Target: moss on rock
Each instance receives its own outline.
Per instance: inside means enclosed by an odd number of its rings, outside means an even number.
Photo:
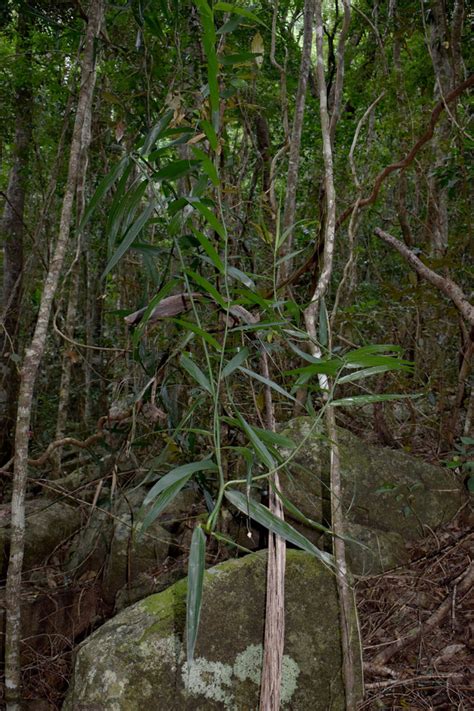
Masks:
[[[406,544],[423,536],[429,530],[451,520],[462,504],[464,498],[461,484],[450,471],[425,463],[402,451],[368,444],[347,430],[338,427],[341,470],[343,489],[343,505],[347,521],[347,535],[354,540],[348,544],[348,556],[352,572],[357,574],[376,573],[407,562],[408,558]],[[313,418],[299,417],[290,422],[284,432],[296,443],[297,449],[282,483],[285,494],[309,518],[320,522],[320,515],[328,511],[329,469],[329,443],[320,426]],[[300,524],[299,529],[308,537],[314,540],[316,533]]]
[[[200,629],[193,666],[188,673],[183,642],[185,616],[186,580],[180,581],[163,592],[152,596],[125,610],[94,633],[77,651],[73,681],[64,707],[65,711],[92,710],[97,703],[105,711],[142,711],[144,704],[159,711],[212,711],[216,710],[244,711],[258,708],[258,703],[265,603],[266,553],[262,552],[226,562],[206,571]],[[283,667],[282,708],[294,711],[335,711],[344,709],[337,597],[334,575],[309,554],[289,550],[288,554],[286,580],[286,637]],[[355,618],[353,624],[354,645],[358,648]]]

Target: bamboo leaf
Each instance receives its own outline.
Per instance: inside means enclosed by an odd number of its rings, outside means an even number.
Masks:
[[[98,204],[100,203],[111,188],[129,165],[130,160],[128,156],[125,156],[108,175],[103,178],[90,201],[85,211],[79,226],[78,231],[81,232],[91,217]]]
[[[156,519],[168,506],[175,498],[188,481],[191,475],[186,476],[172,484],[158,495],[151,508],[144,517],[143,522],[138,524],[138,538],[141,539],[143,535],[150,526]]]
[[[334,560],[332,555],[320,550],[304,536],[297,531],[289,524],[276,516],[265,506],[251,499],[249,499],[240,492],[236,490],[227,490],[225,495],[228,501],[240,511],[273,533],[305,551],[313,555],[325,565],[332,568],[334,567]]]
[[[235,548],[240,551],[248,554],[255,552],[237,543],[229,537],[219,533],[212,531],[211,534],[217,540],[222,542],[230,546]]]
[[[245,285],[248,289],[255,289],[255,284],[253,280],[245,273],[239,269],[231,266],[232,267],[228,267],[228,272],[229,276],[238,280]]]
[[[296,449],[296,444],[293,440],[286,436],[269,430],[261,429],[263,428],[254,427],[255,431],[263,441],[273,446],[281,448],[290,449]]]
[[[216,168],[214,164],[207,154],[201,149],[195,146],[192,146],[192,150],[197,159],[201,162],[204,170],[214,185],[218,186],[220,181],[218,175]]]
[[[144,227],[150,218],[153,212],[155,206],[153,200],[145,209],[137,220],[130,228],[114,254],[109,261],[105,270],[102,276],[103,279],[114,267],[127,251],[137,236]]]
[[[170,180],[179,178],[190,172],[193,167],[200,164],[199,160],[182,159],[184,160],[177,160],[173,161],[159,170],[154,177],[158,180]]]
[[[188,672],[193,662],[194,653],[199,627],[205,565],[205,559],[206,537],[201,527],[197,526],[193,532],[190,550],[188,568],[187,591],[186,620],[186,636]]]
[[[371,367],[363,369],[354,373],[351,373],[342,377],[337,380],[338,384],[353,382],[370,377],[377,374],[386,372],[395,369],[390,365],[381,365],[379,366]]]
[[[132,166],[129,166],[120,179],[108,217],[106,229],[107,239],[107,254],[110,259],[121,225],[122,225],[122,233],[125,234],[130,223],[136,213],[147,188],[148,182],[146,179],[140,180],[127,188],[128,178]]]
[[[248,358],[249,354],[249,350],[245,347],[240,350],[226,365],[223,369],[222,374],[223,378],[228,377]]]
[[[183,319],[174,318],[173,321],[183,328],[194,333],[202,338],[220,353],[221,347],[219,343],[212,335],[201,328],[196,324]]]
[[[216,250],[208,238],[201,232],[193,228],[192,231],[196,238],[199,242],[208,256],[211,260],[213,264],[220,273],[224,273],[225,271],[224,265],[218,254]]]
[[[418,394],[382,394],[378,395],[367,395],[348,397],[337,400],[331,402],[331,405],[335,407],[340,406],[348,407],[349,406],[360,406],[378,402],[398,400],[410,398],[411,399],[415,399],[422,396]]]
[[[228,304],[214,286],[206,279],[192,270],[190,269],[186,269],[186,274],[190,277],[210,295],[214,301],[218,304],[226,311],[228,307]]]
[[[250,377],[259,381],[266,385],[285,397],[291,400],[296,402],[296,399],[289,393],[275,382],[259,374],[244,367],[239,367],[239,370],[244,373]]]
[[[173,469],[160,479],[152,488],[148,493],[144,500],[143,505],[146,505],[155,500],[156,497],[169,487],[177,482],[184,480],[184,483],[195,473],[200,471],[217,470],[217,466],[211,459],[206,459],[199,461],[185,464]]]
[[[382,366],[384,365],[391,366],[391,370],[409,370],[412,366],[412,362],[386,355],[378,355],[367,353],[361,353],[357,351],[347,353],[343,355],[344,367],[349,368]]]
[[[218,70],[218,61],[215,47],[216,41],[216,33],[214,23],[214,14],[212,9],[206,0],[195,0],[200,13],[203,30],[203,45],[207,60],[208,75],[209,95],[211,111],[211,121],[214,128],[217,131],[219,127],[219,103]]]
[[[327,310],[324,297],[322,297],[320,301],[319,314],[319,341],[323,347],[327,347],[329,342],[329,322]]]
[[[248,423],[246,421],[238,411],[236,415],[239,423],[241,427],[247,435],[259,459],[271,470],[275,468],[275,461],[266,446],[261,440],[253,427]]]
[[[151,130],[145,139],[144,144],[140,152],[143,155],[147,155],[153,147],[156,142],[160,136],[166,129],[174,115],[174,111],[169,109]]]
[[[265,27],[266,27],[265,23],[257,16],[251,11],[246,8],[227,2],[217,2],[214,6],[214,11],[219,11],[228,12],[239,15],[244,18],[251,20]]]
[[[341,362],[338,360],[333,359],[329,360],[321,360],[308,366],[305,366],[288,371],[284,374],[289,375],[306,375],[309,377],[316,374],[325,374],[331,376],[335,376],[341,367]]]
[[[201,202],[199,200],[195,200],[187,199],[187,201],[191,206],[199,211],[203,216],[209,224],[222,239],[225,239],[225,230],[223,226],[219,221],[211,210]]]
[[[210,122],[206,120],[203,120],[200,122],[200,126],[209,141],[210,147],[211,145],[212,150],[216,151],[218,147],[218,140],[217,135],[214,128]]]
[[[180,359],[180,364],[199,385],[212,395],[213,393],[213,389],[208,379],[201,369],[191,359],[183,354]]]

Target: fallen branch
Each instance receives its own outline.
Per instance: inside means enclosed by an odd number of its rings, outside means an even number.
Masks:
[[[458,285],[450,279],[439,275],[428,267],[402,242],[388,233],[378,228],[373,231],[377,236],[399,252],[418,274],[433,285],[451,300],[472,328],[474,325],[474,307],[468,300],[466,296]]]
[[[368,690],[384,689],[387,690],[396,686],[412,684],[429,681],[442,681],[448,679],[462,679],[463,674],[459,672],[449,672],[447,673],[439,673],[422,675],[404,678],[394,681],[390,680],[368,683],[364,686]]]
[[[372,662],[372,666],[384,666],[396,653],[418,641],[423,634],[439,626],[451,609],[452,605],[452,594],[450,593],[443,601],[434,613],[421,625],[413,628],[405,635],[388,646],[376,656]],[[468,592],[474,584],[474,562],[471,562],[468,568],[454,581],[453,590],[458,595]]]

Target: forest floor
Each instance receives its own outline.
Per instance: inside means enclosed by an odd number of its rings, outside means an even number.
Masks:
[[[410,565],[397,568],[380,575],[357,578],[356,593],[362,636],[366,694],[359,711],[398,709],[449,711],[453,710],[468,711],[473,708],[474,683],[472,672],[474,665],[474,602],[472,580],[474,565],[472,558],[474,535],[468,511],[466,506],[452,523],[435,531],[411,548],[412,560]],[[32,698],[30,708],[36,711],[59,710],[71,671],[73,652],[71,648],[48,660],[45,655],[30,662],[24,674],[26,698]],[[38,707],[38,683],[43,687],[44,702]]]
[[[473,554],[474,533],[466,506],[451,524],[431,533],[422,541],[411,547],[411,565],[386,572],[381,575],[358,579],[356,591],[362,638],[366,695],[360,710],[399,709],[450,711],[454,709],[465,711],[474,708],[474,604],[473,585],[474,569]]]

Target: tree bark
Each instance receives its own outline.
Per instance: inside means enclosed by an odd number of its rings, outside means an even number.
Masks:
[[[38,370],[45,348],[53,301],[58,285],[69,237],[72,213],[82,142],[82,128],[91,112],[95,77],[95,41],[100,29],[102,14],[102,0],[91,0],[81,68],[81,84],[71,145],[68,172],[61,213],[58,237],[45,280],[36,325],[30,346],[26,349],[20,375],[17,422],[16,427],[11,522],[11,541],[6,590],[5,688],[8,711],[19,711],[21,700],[21,672],[20,653],[21,631],[21,581],[24,551],[25,517],[25,500],[28,466],[29,431],[32,412],[34,391]]]
[[[2,460],[8,459],[10,455],[19,383],[17,365],[11,356],[17,355],[22,289],[23,263],[24,213],[27,182],[27,173],[32,133],[31,108],[32,99],[31,76],[31,56],[29,44],[30,27],[27,13],[19,13],[17,29],[16,70],[21,75],[15,97],[16,128],[13,149],[13,164],[10,172],[3,215],[0,224],[0,239],[4,247],[2,302],[3,310],[0,339],[1,374],[0,455]]]
[[[285,623],[285,580],[286,558],[286,543],[281,537],[269,531],[268,546],[265,627],[260,703],[260,711],[277,711],[280,707],[282,668],[284,645]],[[283,520],[284,514],[282,502],[277,493],[280,487],[278,473],[275,473],[269,482],[269,508],[274,515]],[[269,430],[276,432],[276,426],[273,401],[270,387],[266,384],[265,389],[266,417],[266,425]],[[268,356],[264,346],[261,351],[262,364],[261,371],[264,378],[270,379]]]
[[[292,253],[293,237],[293,232],[296,210],[296,193],[298,181],[301,142],[308,78],[310,69],[312,38],[312,29],[314,14],[314,0],[305,0],[304,13],[304,26],[303,45],[293,123],[290,140],[289,157],[284,210],[282,224],[282,232],[288,230],[289,234],[283,246],[281,256],[286,256]],[[292,265],[292,259],[287,259],[281,265],[281,279],[285,280],[291,271]]]
[[[335,243],[336,221],[336,201],[331,136],[324,65],[324,54],[322,4],[321,0],[316,1],[316,14],[317,79],[320,107],[321,130],[323,143],[324,175],[324,186],[326,198],[326,219],[324,235],[324,252],[322,269],[310,303],[304,313],[306,328],[311,340],[311,353],[317,357],[322,357],[317,336],[317,319],[319,306],[328,288],[332,273]],[[350,633],[351,628],[350,621],[354,606],[353,598],[348,579],[344,537],[344,514],[341,503],[341,493],[342,489],[339,459],[338,439],[333,408],[329,404],[326,420],[331,447],[331,460],[330,475],[332,526],[334,537],[334,552],[336,564],[336,578],[339,602],[343,665],[342,670],[345,693],[345,707],[347,711],[355,711],[357,702],[355,674],[355,661],[353,657],[353,643]],[[329,382],[327,376],[323,375],[320,379],[320,384],[327,397]]]
[[[69,344],[67,349],[63,356],[56,428],[56,440],[61,439],[64,435],[67,423],[70,395],[72,372],[74,360],[71,356]],[[85,207],[85,185],[88,163],[88,151],[91,139],[91,113],[86,117],[82,128],[81,143],[81,152],[77,177],[76,194],[76,225],[79,226]],[[65,329],[66,336],[73,339],[77,317],[81,268],[82,244],[80,237],[76,252],[70,271],[70,284]],[[61,462],[61,449],[57,451],[56,463],[59,470]]]

